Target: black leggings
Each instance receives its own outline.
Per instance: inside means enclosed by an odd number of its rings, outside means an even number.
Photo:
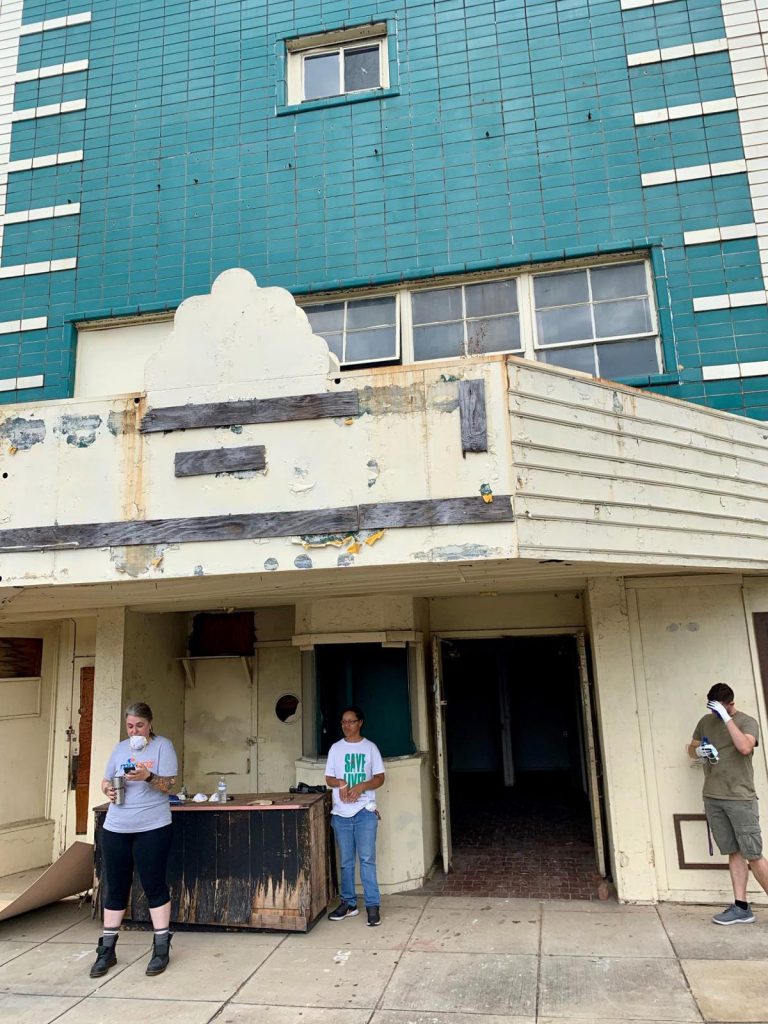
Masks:
[[[160,907],[169,902],[170,898],[166,876],[168,859],[172,838],[172,824],[159,828],[137,833],[119,833],[102,829],[102,842],[103,862],[106,879],[106,888],[103,906],[109,910],[126,910],[135,865],[150,908]]]

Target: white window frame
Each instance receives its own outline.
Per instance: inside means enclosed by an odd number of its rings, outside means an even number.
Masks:
[[[397,338],[398,355],[362,363],[342,363],[342,369],[351,371],[361,366],[372,366],[384,364],[419,365],[450,360],[507,354],[542,362],[538,353],[631,340],[655,339],[658,373],[664,370],[651,262],[646,255],[632,254],[627,256],[588,261],[578,260],[567,265],[527,267],[513,273],[478,274],[419,282],[394,290],[378,290],[337,293],[326,293],[299,301],[304,308],[329,303],[396,296]],[[652,327],[650,331],[545,345],[538,344],[534,290],[534,278],[540,275],[620,265],[629,263],[643,263]],[[516,280],[520,339],[520,347],[493,352],[473,354],[467,353],[467,319],[464,315],[464,354],[417,360],[414,353],[411,296],[416,293],[503,280]],[[592,302],[590,281],[590,310],[594,325],[594,308]],[[466,296],[462,290],[462,310],[466,313]]]
[[[402,350],[403,318],[402,311],[404,290],[400,290],[396,292],[389,291],[352,295],[347,294],[336,297],[331,296],[319,301],[308,302],[301,307],[307,309],[317,306],[343,303],[345,307],[342,333],[342,346],[346,345],[347,325],[347,318],[349,303],[377,299],[394,299],[395,313],[394,327],[395,333],[395,353],[374,359],[351,361],[341,363],[342,368],[349,369],[360,366],[373,366],[379,364],[398,364],[402,362]],[[386,325],[378,325],[370,328],[356,328],[354,333],[363,333],[367,331],[377,330]]]
[[[386,23],[375,23],[337,31],[298,38],[286,41],[287,71],[286,81],[288,106],[374,93],[389,88],[389,67]],[[323,97],[306,98],[304,80],[305,59],[335,53],[340,54],[339,71],[339,92]],[[379,64],[379,84],[360,90],[345,90],[344,85],[344,58],[347,51],[378,46]]]

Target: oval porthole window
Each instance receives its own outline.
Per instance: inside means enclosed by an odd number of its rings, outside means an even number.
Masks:
[[[276,701],[275,710],[276,715],[280,721],[286,723],[291,722],[295,718],[300,701],[294,694],[284,694]]]

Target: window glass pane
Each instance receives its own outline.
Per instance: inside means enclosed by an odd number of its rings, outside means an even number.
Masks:
[[[392,326],[364,331],[348,332],[346,336],[346,343],[344,363],[368,361],[386,358],[393,358],[397,355],[396,332]]]
[[[379,46],[344,51],[345,91],[350,92],[380,87]]]
[[[589,305],[584,305],[536,312],[538,339],[538,345],[549,345],[592,338],[592,328]]]
[[[519,350],[520,344],[519,317],[514,315],[481,320],[475,320],[467,321],[467,353],[470,355],[482,353]]]
[[[420,360],[442,358],[460,355],[464,354],[464,340],[463,323],[425,327],[414,327],[413,335],[415,360]]]
[[[647,293],[647,282],[645,266],[642,262],[591,269],[592,294],[595,300],[615,298],[637,295],[643,295]]]
[[[469,317],[486,316],[517,311],[517,280],[502,281],[465,286],[466,314]]]
[[[326,333],[321,335],[328,345],[330,351],[342,362],[343,358],[342,349],[343,351],[342,334]]]
[[[305,58],[303,63],[304,77],[304,98],[307,100],[340,94],[340,57],[338,53],[322,54]]]
[[[462,313],[461,288],[444,289],[414,292],[412,298],[412,312],[414,324],[423,324],[437,322],[443,322],[461,319]]]
[[[332,743],[341,738],[341,711],[350,704],[361,705],[365,715],[364,734],[374,739],[383,757],[392,757],[412,754],[415,750],[411,732],[411,722],[407,648],[383,648],[377,644],[324,644],[316,646],[315,655],[318,753],[325,755]]]
[[[307,307],[305,311],[314,332],[321,334],[331,331],[342,331],[344,324],[344,302],[331,303]]]
[[[654,338],[613,343],[606,343],[596,346],[599,364],[599,376],[614,379],[614,378],[658,373],[660,369],[657,350],[657,344]]]
[[[647,299],[627,299],[617,301],[597,303],[594,307],[596,337],[606,337],[639,333],[644,333],[652,330],[650,312]]]
[[[362,328],[387,325],[394,325],[396,320],[395,313],[395,296],[390,297],[360,300],[350,300],[348,304],[347,319],[347,330]]]
[[[596,370],[594,350],[594,345],[558,349],[537,353],[537,358],[543,362],[596,375]]]
[[[588,301],[589,297],[586,271],[571,272],[537,275],[534,279],[534,291],[536,308],[563,305]]]

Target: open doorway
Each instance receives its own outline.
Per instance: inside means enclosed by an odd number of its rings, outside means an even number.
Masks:
[[[584,658],[576,636],[575,635],[441,640],[440,645],[444,733],[449,837],[448,849],[452,846],[452,872],[436,875],[430,885],[442,893],[539,898],[595,898],[601,883],[602,840],[597,787],[600,766],[595,762],[590,698],[585,699]]]

